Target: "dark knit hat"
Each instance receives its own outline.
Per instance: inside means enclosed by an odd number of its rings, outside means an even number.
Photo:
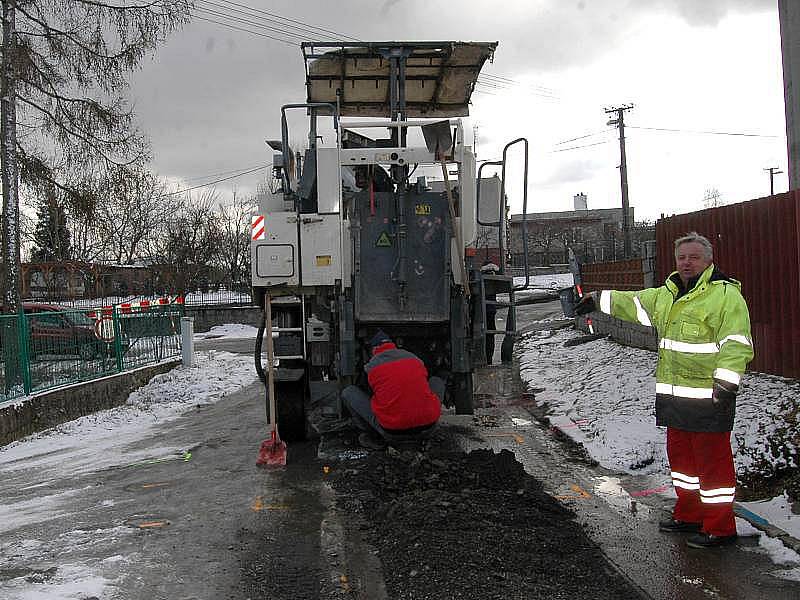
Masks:
[[[374,348],[388,342],[392,341],[390,337],[382,330],[378,330],[378,331],[369,342],[370,348]]]

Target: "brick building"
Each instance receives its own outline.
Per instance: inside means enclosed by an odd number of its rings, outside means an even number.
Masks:
[[[587,209],[587,195],[579,194],[574,197],[575,209],[571,211],[532,213],[525,215],[527,233],[528,263],[532,268],[568,263],[568,252],[570,247],[582,264],[623,259],[622,208]],[[522,227],[523,214],[514,214],[510,220],[510,246],[511,262],[513,266],[522,266],[524,262]],[[648,239],[654,239],[654,226],[636,226],[631,229],[633,256],[639,256],[641,243]],[[634,208],[629,206],[629,222],[634,224]]]

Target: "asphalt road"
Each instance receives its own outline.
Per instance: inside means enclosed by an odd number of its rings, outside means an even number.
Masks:
[[[335,440],[321,444],[322,458],[315,444],[291,445],[286,470],[260,471],[254,464],[259,444],[265,438],[263,386],[254,384],[218,403],[197,408],[135,443],[158,459],[165,443],[191,449],[191,460],[168,460],[104,469],[77,475],[67,472],[50,474],[44,481],[34,458],[11,476],[0,478],[0,504],[18,507],[0,531],[0,598],[10,598],[3,584],[21,576],[45,582],[54,569],[77,569],[86,564],[116,583],[117,597],[126,600],[170,600],[358,598],[376,600],[386,597],[381,565],[362,536],[358,520],[338,507],[325,475],[332,458],[345,459],[362,451]],[[478,385],[479,419],[446,414],[444,422],[464,429],[463,448],[487,447],[512,449],[529,472],[541,480],[550,492],[576,511],[580,521],[616,567],[651,598],[668,600],[721,599],[787,599],[800,597],[800,583],[783,581],[768,574],[777,568],[763,554],[755,551],[756,539],[743,539],[736,547],[707,551],[689,551],[679,538],[658,533],[655,525],[666,502],[654,495],[632,501],[624,489],[644,489],[649,482],[613,475],[590,465],[532,417],[532,397],[525,394],[514,367],[493,366],[480,372]],[[535,322],[561,314],[559,302],[529,305],[520,311],[520,329],[545,326]],[[34,509],[41,490],[70,498],[47,519],[28,519],[24,507]],[[197,344],[197,350],[214,348],[250,353],[253,340],[206,340]],[[23,560],[22,540],[39,540],[43,548],[36,563]],[[58,597],[88,600],[95,596],[77,593]]]

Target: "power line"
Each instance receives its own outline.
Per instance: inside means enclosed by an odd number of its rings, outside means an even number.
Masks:
[[[217,0],[227,4],[247,9],[251,11],[269,16],[284,22],[296,24],[315,31],[333,35],[340,38],[348,39],[354,41],[361,41],[361,40],[342,34],[338,32],[321,27],[312,25],[308,23],[286,17],[260,9],[258,9],[230,0]]]
[[[167,193],[162,195],[163,197],[176,195],[195,190],[201,188],[210,186],[222,182],[234,179],[252,173],[261,169],[267,165],[263,165],[256,168],[228,177],[220,179],[174,192]]]
[[[528,92],[535,96],[556,101],[560,101],[560,98],[548,92],[543,92],[519,82],[507,83],[501,81],[487,80],[483,74],[480,74],[477,79],[476,83],[483,86],[491,89],[506,90],[520,89]]]
[[[243,18],[220,11],[199,6],[195,8],[195,12],[202,12],[227,21],[261,29],[279,34],[291,38],[296,38],[298,42],[304,41],[307,36],[265,25]]]
[[[556,146],[575,141],[583,139],[604,133],[606,133],[613,130],[613,128],[608,128],[606,129],[590,133],[558,142],[554,145]]]
[[[238,29],[230,21],[250,27],[275,33],[284,37],[281,38],[273,38],[268,35],[256,31],[241,29],[240,30],[286,43],[294,43],[283,38],[293,38],[299,41],[306,41],[310,38],[317,37],[327,38],[331,35],[341,38],[355,39],[349,36],[265,11],[227,0],[197,0],[203,5],[197,5],[194,9],[196,18],[234,29]],[[197,12],[207,13],[225,21],[224,23],[197,16]],[[233,7],[240,7],[247,10],[242,10]]]
[[[489,73],[481,73],[482,77],[500,82],[506,83],[514,85],[523,85],[520,81],[510,78]],[[551,88],[534,84],[526,84],[547,93],[555,94],[555,90]]]
[[[269,166],[268,164],[264,164],[251,167],[246,167],[237,169],[233,169],[226,171],[208,174],[200,176],[196,176],[188,178],[184,178],[184,181],[191,181],[213,177],[231,174],[246,170],[262,168]]]
[[[306,41],[309,37],[328,36],[327,30],[311,26],[303,27],[268,17],[261,16],[258,10],[247,7],[251,12],[231,7],[213,0],[197,0],[201,4],[196,5],[195,10],[209,13],[221,18],[235,21],[250,26],[265,29],[289,37],[297,38],[301,41]]]
[[[782,136],[741,132],[729,132],[705,130],[688,130],[668,128],[664,128],[648,127],[627,125],[628,128],[635,129],[656,131],[676,133],[701,134],[704,135],[720,135],[729,136],[750,137],[777,138]]]
[[[585,148],[609,143],[613,140],[605,140],[598,142],[577,146],[560,149],[551,151],[552,153],[556,153]]]
[[[263,33],[253,31],[232,25],[195,15],[193,18],[215,24],[224,27],[235,30],[244,32],[276,41],[295,47],[299,46],[298,43],[268,35]]]

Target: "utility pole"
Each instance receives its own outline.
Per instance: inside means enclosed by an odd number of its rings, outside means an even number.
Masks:
[[[616,117],[609,120],[607,125],[615,125],[618,127],[620,134],[619,138],[620,142],[620,173],[623,217],[622,218],[624,258],[629,260],[632,254],[631,233],[631,225],[629,215],[629,201],[627,175],[624,123],[624,113],[629,110],[633,109],[633,103],[621,106],[604,109],[606,114],[616,113]]]
[[[770,196],[774,195],[774,175],[784,173],[776,167],[771,167],[763,169],[769,173],[770,181]]]
[[[800,188],[800,111],[797,106],[800,99],[800,3],[793,0],[778,0],[778,12],[780,24],[783,70],[788,162],[789,190],[795,190]]]

